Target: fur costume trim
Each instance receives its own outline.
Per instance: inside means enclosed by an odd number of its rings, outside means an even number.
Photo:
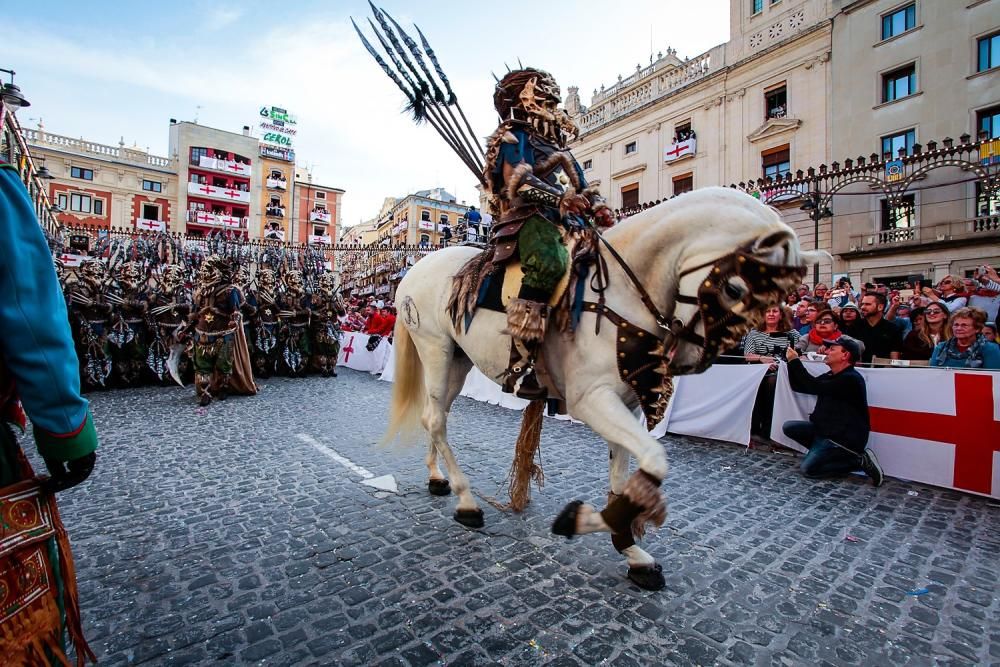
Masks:
[[[523,162],[514,167],[510,180],[507,184],[506,193],[507,201],[513,201],[517,196],[517,190],[528,176],[533,174],[533,170],[532,166]]]
[[[631,530],[635,536],[640,538],[646,533],[646,523],[652,523],[658,527],[663,525],[667,516],[666,502],[660,487],[661,482],[642,470],[637,470],[628,480],[623,491],[623,496],[642,509],[639,514],[632,519]]]
[[[504,132],[501,136],[501,142],[509,144],[517,144],[518,140],[513,133],[508,130]]]
[[[507,317],[507,333],[525,342],[538,342],[544,338],[547,309],[547,304],[514,297],[506,307]]]

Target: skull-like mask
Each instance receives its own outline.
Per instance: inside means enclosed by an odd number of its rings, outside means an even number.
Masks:
[[[82,277],[89,282],[100,282],[106,277],[106,265],[101,260],[89,260],[82,263],[80,271]]]
[[[334,273],[330,272],[324,272],[319,278],[317,284],[319,291],[328,297],[332,295],[336,288],[336,277]]]
[[[284,279],[285,284],[289,292],[295,294],[300,294],[304,291],[303,284],[303,277],[301,272],[297,270],[290,270],[285,274]]]
[[[171,264],[164,267],[161,274],[161,284],[165,292],[172,293],[181,287],[185,281],[185,274],[184,269],[181,265],[175,264]]]
[[[128,291],[134,291],[140,287],[144,278],[144,273],[142,263],[131,261],[123,264],[118,271],[117,279],[122,288]]]

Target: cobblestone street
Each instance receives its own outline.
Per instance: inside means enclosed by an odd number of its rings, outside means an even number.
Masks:
[[[671,468],[665,484],[670,510],[667,524],[643,543],[662,565],[668,587],[657,593],[642,591],[625,579],[625,564],[604,534],[566,541],[549,533],[550,522],[567,501],[579,498],[602,506],[607,490],[607,447],[584,425],[546,419],[541,437],[545,485],[521,516],[495,509],[485,499],[499,497],[521,419],[512,411],[459,397],[451,415],[449,438],[482,503],[487,527],[470,532],[452,519],[455,498],[428,495],[423,447],[381,450],[372,446],[383,430],[391,385],[345,368],[337,379],[267,379],[260,395],[197,408],[190,389],[156,387],[90,395],[102,445],[91,481],[59,497],[76,557],[84,626],[101,664],[560,665],[849,665],[1000,664],[1000,507],[988,499],[889,480],[877,490],[862,477],[826,482],[807,481],[798,474],[795,457],[680,437],[665,440]],[[398,494],[363,485],[360,471],[395,476]]]

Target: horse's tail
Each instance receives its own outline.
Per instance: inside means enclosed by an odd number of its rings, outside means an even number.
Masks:
[[[401,318],[396,321],[393,340],[394,354],[394,375],[388,427],[380,442],[381,445],[389,444],[398,435],[405,437],[418,430],[426,396],[423,374],[423,367],[410,333]]]

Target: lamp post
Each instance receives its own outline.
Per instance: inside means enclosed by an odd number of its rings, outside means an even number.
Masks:
[[[814,222],[814,249],[819,251],[819,226],[822,219],[830,217],[832,218],[833,214],[830,208],[822,204],[822,195],[818,192],[811,192],[805,195],[804,194],[805,202],[800,206],[800,210],[806,211],[808,216]],[[819,282],[819,265],[818,262],[814,264],[813,287]]]
[[[0,72],[2,72],[10,74],[10,82],[4,84],[0,90],[0,97],[3,101],[13,112],[20,108],[30,106],[30,103],[25,99],[18,86],[13,83],[14,79],[15,71],[8,69],[0,68]]]

